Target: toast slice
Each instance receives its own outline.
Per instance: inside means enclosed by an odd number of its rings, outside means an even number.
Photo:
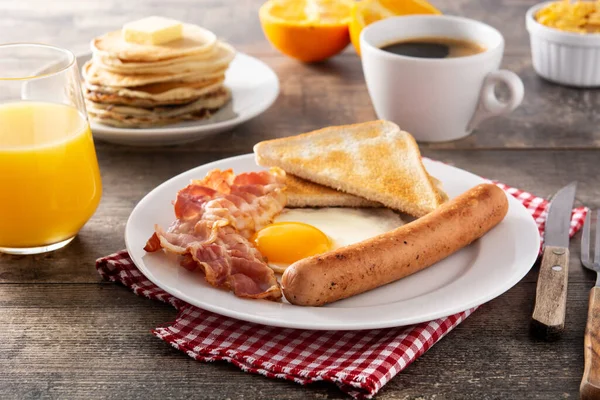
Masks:
[[[290,174],[286,174],[286,187],[287,201],[286,206],[290,208],[327,207],[340,207],[373,208],[385,207],[381,203],[375,202],[356,196],[321,185],[311,182]],[[443,191],[441,182],[435,178],[430,176],[443,202],[448,200],[447,194]]]
[[[286,174],[286,186],[287,202],[286,207],[294,208],[317,207],[384,207],[381,203],[375,202],[321,185],[313,183],[290,174]]]
[[[439,206],[447,196],[438,188],[423,166],[419,149],[413,137],[393,123],[381,120],[358,124],[325,128],[296,136],[260,142],[253,147],[258,165],[279,167],[288,173],[310,181],[382,204],[387,207],[401,211],[417,217],[427,214]]]

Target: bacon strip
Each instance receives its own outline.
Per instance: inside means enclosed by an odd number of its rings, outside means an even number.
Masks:
[[[273,272],[268,266],[260,253],[249,240],[255,232],[272,222],[275,216],[281,212],[286,202],[284,187],[285,173],[277,168],[270,171],[243,173],[236,176],[232,170],[221,171],[217,170],[210,171],[204,179],[196,180],[178,192],[174,205],[176,219],[166,231],[155,225],[155,232],[147,242],[144,248],[148,253],[163,250],[180,255],[180,265],[191,271],[201,268],[208,283],[216,287],[230,288],[238,297],[259,298],[274,300],[281,298],[281,290]]]

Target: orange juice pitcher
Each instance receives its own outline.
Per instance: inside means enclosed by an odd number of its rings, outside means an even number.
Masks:
[[[48,46],[28,44],[0,45],[0,252],[16,254],[32,254],[55,250],[69,243],[94,213],[99,203],[102,189],[96,154],[81,92],[78,69],[74,56],[68,51]]]

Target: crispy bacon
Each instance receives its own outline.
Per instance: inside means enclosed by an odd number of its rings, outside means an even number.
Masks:
[[[160,240],[156,232],[150,237],[150,238],[147,242],[144,248],[145,252],[153,252],[158,251],[161,247]]]
[[[155,225],[155,232],[144,247],[147,252],[162,250],[180,255],[180,265],[191,271],[201,268],[208,283],[216,287],[230,288],[238,297],[261,298],[276,300],[281,298],[281,291],[273,272],[268,266],[260,252],[248,241],[254,233],[270,223],[277,214],[281,212],[286,202],[284,191],[284,172],[276,168],[270,171],[243,173],[236,176],[232,170],[221,171],[217,170],[210,171],[204,179],[196,180],[178,192],[174,205],[176,219],[166,231]]]

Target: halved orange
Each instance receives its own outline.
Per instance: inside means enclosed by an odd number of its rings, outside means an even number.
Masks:
[[[259,9],[259,16],[265,36],[276,49],[289,56],[304,62],[312,62],[321,61],[339,53],[350,43],[348,26],[350,19],[350,12],[354,2],[350,0],[269,0]]]
[[[351,12],[350,31],[351,42],[360,56],[360,45],[359,40],[360,34],[363,28],[372,23],[382,19],[394,16],[417,14],[440,14],[442,13],[425,0],[362,0],[354,4]]]

